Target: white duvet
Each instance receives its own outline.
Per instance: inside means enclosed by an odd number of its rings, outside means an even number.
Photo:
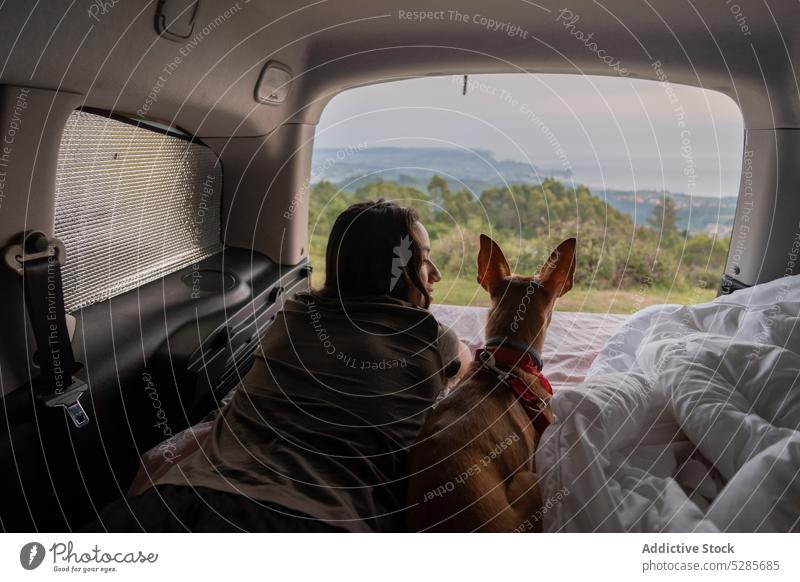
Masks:
[[[800,280],[796,275],[694,306],[663,305],[645,309],[629,319],[602,349],[581,385],[558,391],[553,402],[558,421],[545,432],[536,454],[537,467],[543,479],[545,531],[638,531],[642,532],[729,531],[800,531]]]

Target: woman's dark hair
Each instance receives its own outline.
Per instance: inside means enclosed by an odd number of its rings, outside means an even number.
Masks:
[[[430,295],[420,279],[422,260],[422,250],[414,231],[414,224],[420,220],[415,209],[379,199],[353,204],[338,216],[331,230],[326,251],[325,285],[320,293],[325,296],[342,298],[362,296],[388,295],[409,301],[412,286],[422,294],[426,309],[430,304]]]

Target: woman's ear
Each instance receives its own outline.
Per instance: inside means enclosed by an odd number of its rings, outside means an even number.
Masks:
[[[553,293],[558,297],[562,296],[570,290],[573,286],[576,268],[576,252],[577,242],[576,238],[571,238],[562,242],[552,253],[541,269],[538,278],[541,284]]]
[[[491,293],[492,289],[506,277],[511,276],[511,271],[504,255],[498,244],[485,234],[480,234],[480,248],[478,256],[478,271],[477,280],[482,287]]]

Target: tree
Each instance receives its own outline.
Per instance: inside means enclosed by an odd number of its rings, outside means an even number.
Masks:
[[[327,236],[337,216],[351,204],[350,196],[333,183],[323,180],[311,186],[309,209],[309,226],[310,232],[319,232]]]
[[[678,216],[677,209],[673,200],[669,197],[665,197],[662,203],[657,204],[648,220],[648,224],[661,233],[661,237],[665,239],[678,235]]]
[[[447,181],[439,175],[434,175],[429,182],[427,188],[430,198],[436,205],[443,206],[446,199],[451,193]]]
[[[467,189],[462,189],[456,192],[451,191],[446,180],[437,174],[431,178],[427,188],[431,200],[441,208],[435,218],[444,222],[454,221],[464,227],[474,216],[480,216],[480,206]]]

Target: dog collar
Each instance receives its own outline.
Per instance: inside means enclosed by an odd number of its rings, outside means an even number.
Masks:
[[[544,365],[541,354],[535,349],[528,344],[519,340],[515,340],[504,336],[492,336],[486,340],[486,347],[489,348],[494,347],[505,348],[509,348],[513,351],[523,352],[532,358],[540,373]]]
[[[479,349],[476,353],[475,361],[492,373],[502,382],[511,388],[520,403],[524,409],[536,431],[541,436],[550,423],[544,412],[548,403],[540,397],[530,385],[513,371],[518,368],[537,378],[548,393],[552,396],[553,392],[551,384],[542,373],[537,361],[529,351],[519,351],[515,349],[504,347],[492,347],[488,346],[483,349]],[[505,369],[498,368],[497,364],[502,365]]]

